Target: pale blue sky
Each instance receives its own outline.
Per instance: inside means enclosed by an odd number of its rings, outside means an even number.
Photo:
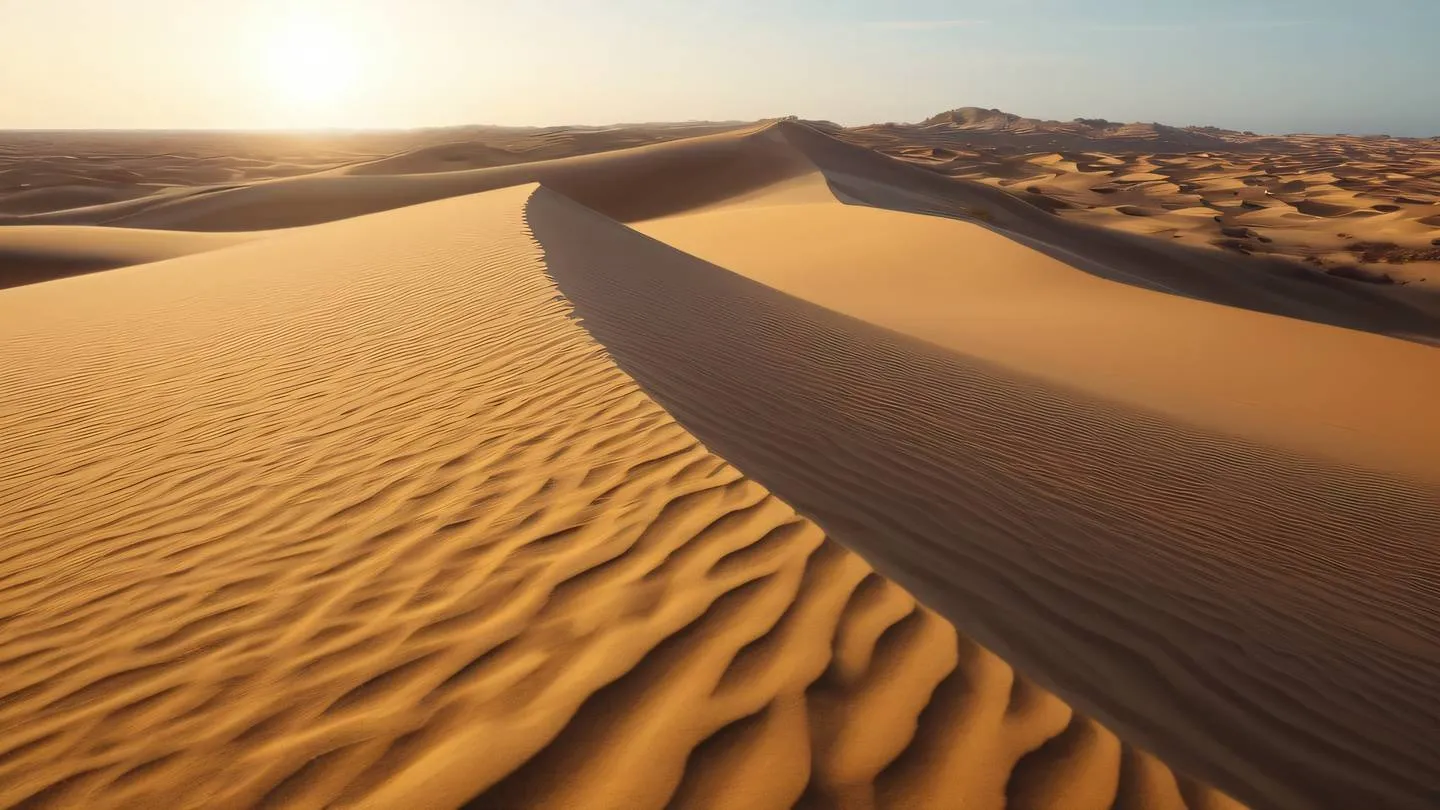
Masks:
[[[0,128],[133,127],[417,126],[471,123],[546,124],[692,119],[748,119],[789,114],[853,123],[917,120],[952,107],[974,105],[1048,118],[1099,117],[1280,132],[1303,131],[1440,135],[1440,0],[654,0],[0,0]]]

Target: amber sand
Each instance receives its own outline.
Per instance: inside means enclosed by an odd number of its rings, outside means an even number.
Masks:
[[[1209,141],[1142,157],[1131,135],[1082,130],[1084,153],[1026,145],[1045,127],[960,113],[918,129],[856,130],[805,122],[300,136],[184,135],[119,151],[106,134],[0,141],[0,664],[0,807],[703,808],[1429,808],[1440,793],[1440,421],[1440,334],[1422,241],[1439,238],[1430,147],[1395,143],[1357,178],[1317,163],[1315,143],[1272,144],[1264,171]],[[1008,139],[1000,152],[946,155],[977,130]],[[1419,253],[1355,254],[1338,232]]]

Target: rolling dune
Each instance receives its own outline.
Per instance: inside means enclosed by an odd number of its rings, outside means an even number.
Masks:
[[[139,198],[9,219],[13,224],[59,224],[222,232],[297,227],[536,181],[615,219],[633,222],[731,204],[739,197],[768,195],[777,185],[807,192],[809,201],[829,201],[830,193],[813,193],[817,170],[834,193],[849,202],[914,213],[982,221],[1059,259],[1107,278],[1237,307],[1432,343],[1440,341],[1440,296],[1427,287],[1430,262],[1375,267],[1353,240],[1275,219],[1282,215],[1305,216],[1256,183],[1288,175],[1220,170],[1210,180],[1188,172],[1189,160],[1143,156],[1115,167],[1098,155],[1010,156],[976,165],[986,180],[1011,184],[1001,189],[963,174],[951,178],[837,139],[859,137],[849,131],[826,132],[791,120],[748,126],[647,127],[500,137],[469,143],[444,143],[304,176],[169,189]],[[1372,243],[1397,245],[1385,256],[1410,261],[1429,252],[1430,230],[1417,217],[1430,204],[1417,203],[1388,214],[1366,208],[1379,219],[1360,230]],[[1272,172],[1300,171],[1306,188],[1325,189],[1312,165],[1273,155],[1263,158]],[[1171,178],[1217,183],[1222,200],[1183,191]],[[1382,288],[1353,279],[1415,280],[1421,288]],[[706,134],[683,139],[687,129]],[[1309,267],[1285,257],[1316,262]]]
[[[0,508],[9,521],[0,563],[0,804],[30,807],[521,807],[804,806],[1235,807],[1228,798],[1168,769],[1023,678],[700,443],[639,389],[575,323],[546,273],[543,251],[523,222],[530,186],[328,224],[172,261],[0,292],[0,351],[11,373],[0,385]]]
[[[796,807],[1203,809],[1429,808],[1440,791],[1440,764],[1424,745],[1440,722],[1439,430],[1434,421],[1440,324],[1419,298],[1166,236],[1178,230],[1287,249],[1303,206],[1339,206],[1332,220],[1418,239],[1417,201],[1384,211],[1346,184],[1371,183],[1379,167],[1323,158],[1136,155],[1125,160],[1055,142],[1044,155],[1008,155],[987,183],[967,176],[989,153],[911,144],[903,162],[833,137],[840,128],[784,122],[518,133],[343,136],[312,155],[277,141],[228,157],[128,156],[104,182],[157,185],[147,196],[2,219],[0,295],[0,691],[0,807]],[[1049,139],[1048,123],[960,112],[929,124],[936,145],[952,130]],[[1076,121],[1062,135],[1211,143],[1214,133]],[[65,184],[15,159],[11,180]]]
[[[1440,254],[1428,250],[1440,236],[1432,221],[1440,198],[1440,141],[1419,139],[1310,135],[1272,137],[1208,128],[1177,128],[1154,125],[1123,126],[1104,121],[1044,122],[989,110],[966,108],[939,115],[920,125],[888,125],[825,129],[831,135],[957,179],[984,184],[1030,201],[1045,199],[1066,218],[1124,232],[1141,233],[1187,247],[1282,259],[1342,279],[1357,278],[1384,285],[1400,298],[1429,305],[1432,316],[1440,313],[1433,300],[1440,285]],[[1209,218],[1135,217],[1136,213],[1151,213],[1156,204],[1167,210],[1207,210]],[[1357,255],[1354,244],[1388,242],[1397,249],[1379,258]],[[954,161],[937,161],[929,155],[938,150],[958,155]],[[1237,238],[1226,230],[1248,231]]]
[[[835,196],[846,202],[905,212],[978,221],[1066,263],[1103,278],[1221,304],[1431,343],[1440,341],[1440,304],[1422,297],[1399,297],[1370,285],[1358,284],[1257,256],[1228,254],[1211,248],[1183,244],[1054,215],[1050,206],[1032,204],[1023,196],[964,178],[947,177],[839,140],[802,124],[785,122],[778,125],[784,137],[822,171]],[[1115,218],[1133,222],[1137,219],[1116,213]]]
[[[314,224],[537,181],[621,220],[643,219],[696,208],[787,180],[815,168],[780,139],[767,124],[729,132],[611,151],[480,169],[419,174],[353,174],[325,172],[298,177],[211,188],[39,215],[21,220],[28,224],[84,224],[189,231],[238,231],[287,228]]]
[[[1428,807],[1440,784],[1440,768],[1422,743],[1440,721],[1434,684],[1440,677],[1440,567],[1431,544],[1440,533],[1440,494],[1433,464],[1425,481],[1395,470],[1344,465],[1176,422],[1148,411],[1097,399],[816,306],[694,258],[542,189],[528,207],[528,222],[545,250],[547,264],[582,322],[645,389],[695,435],[1003,657],[1106,724],[1255,806],[1281,808]]]
[[[1392,470],[1440,486],[1440,424],[1430,417],[1440,396],[1440,354],[1430,347],[1120,284],[1081,270],[977,223],[829,202],[786,203],[790,197],[760,195],[729,207],[638,223],[635,229],[696,256],[813,303],[1090,395],[1165,414],[1191,424],[1342,463]]]
[[[70,276],[153,262],[217,249],[258,238],[256,233],[224,234],[123,229],[80,226],[15,226],[0,229],[0,288],[18,286]]]

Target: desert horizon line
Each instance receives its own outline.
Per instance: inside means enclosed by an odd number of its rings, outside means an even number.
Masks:
[[[1311,130],[1270,131],[1209,124],[1173,124],[1158,120],[1123,120],[1097,116],[1077,116],[1069,118],[1047,118],[1018,113],[999,107],[962,105],[935,112],[923,119],[909,120],[840,121],[791,113],[750,118],[683,118],[594,122],[574,121],[558,123],[507,123],[474,121],[442,124],[322,126],[116,127],[101,126],[91,127],[60,126],[52,127],[0,127],[0,132],[20,133],[77,132],[120,133],[255,133],[278,134],[394,133],[454,129],[485,128],[519,130],[570,129],[599,129],[636,126],[746,124],[786,120],[831,124],[847,129],[875,126],[916,126],[947,113],[971,109],[1048,123],[1103,122],[1116,125],[1152,125],[1184,130],[1217,131],[1264,137],[1306,136],[1380,138],[1403,140],[1440,140],[1440,132],[1424,135],[1398,135],[1391,132],[1356,130],[1347,132]]]

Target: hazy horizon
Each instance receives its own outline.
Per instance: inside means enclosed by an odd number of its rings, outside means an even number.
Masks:
[[[1440,4],[1423,0],[1379,0],[1365,8],[1332,0],[1276,0],[1261,7],[1239,0],[1215,0],[1200,7],[1127,0],[1017,0],[1000,9],[981,2],[789,0],[785,2],[618,0],[608,3],[537,0],[525,6],[458,0],[259,0],[241,5],[210,0],[138,0],[122,5],[100,0],[0,1],[12,45],[0,53],[0,128],[34,130],[395,130],[457,126],[600,126],[622,122],[745,121],[791,115],[846,124],[917,121],[957,106],[985,107],[1041,119],[1101,118],[1283,134],[1299,132],[1438,136],[1440,121],[1433,76],[1440,75],[1440,56],[1426,41],[1440,26]]]

